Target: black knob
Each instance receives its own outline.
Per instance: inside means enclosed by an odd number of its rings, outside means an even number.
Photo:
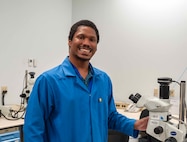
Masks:
[[[25,92],[29,94],[30,92],[30,90],[26,90]]]
[[[159,126],[155,128],[154,131],[155,134],[159,134],[163,133],[163,128],[160,126]]]
[[[173,137],[169,137],[169,138],[164,141],[166,142],[177,142],[177,140]]]
[[[25,98],[26,96],[26,94],[24,93],[20,95],[21,98]]]

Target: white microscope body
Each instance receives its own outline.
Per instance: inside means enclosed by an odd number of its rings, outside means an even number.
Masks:
[[[168,83],[168,78],[160,78],[159,83],[161,83],[160,90],[160,99],[155,97],[156,98],[146,99],[139,94],[138,93],[134,95],[130,95],[129,98],[131,100],[135,103],[136,103],[137,107],[146,107],[149,111],[149,118],[148,125],[146,131],[146,133],[150,135],[158,140],[162,142],[185,142],[186,138],[186,125],[183,123],[175,124],[170,121],[172,118],[172,116],[169,111],[171,105],[169,102],[168,84],[171,82],[170,78]],[[163,96],[163,93],[168,93],[168,96]],[[164,83],[164,87],[163,85]]]

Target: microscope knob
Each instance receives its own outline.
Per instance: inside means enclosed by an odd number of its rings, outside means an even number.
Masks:
[[[173,137],[169,137],[169,138],[164,141],[166,142],[177,142],[177,140]]]
[[[160,126],[159,126],[155,128],[154,131],[155,134],[159,134],[163,133],[163,128]]]

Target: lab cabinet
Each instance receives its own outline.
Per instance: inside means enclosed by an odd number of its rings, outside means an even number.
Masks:
[[[20,142],[20,131],[16,128],[7,128],[9,129],[0,130],[0,142]]]

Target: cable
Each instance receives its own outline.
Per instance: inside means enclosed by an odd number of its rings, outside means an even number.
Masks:
[[[187,71],[187,67],[186,67],[180,76],[177,81],[181,80],[181,79],[186,71]]]
[[[179,85],[181,84],[177,81],[173,80],[171,81],[174,82],[178,84]]]
[[[183,121],[178,119],[177,117],[173,116],[171,116],[171,118],[177,120],[181,123],[184,124],[187,129],[187,124]]]
[[[5,119],[14,121],[15,120],[23,119],[23,117],[26,111],[26,108],[25,107],[21,105],[18,111],[14,110],[10,110],[10,114],[11,118],[10,118],[6,116],[1,112],[0,111],[1,114]],[[21,113],[22,111],[22,114],[19,118],[18,114]]]
[[[25,104],[26,96],[27,96],[25,92],[24,92],[27,87],[28,87],[27,80],[28,72],[26,69],[25,74],[23,80],[23,88],[20,95],[21,99],[21,104]]]
[[[178,82],[180,79],[181,81],[181,79],[187,70],[187,67],[186,67],[181,74],[177,80],[177,81],[174,82]],[[174,89],[176,84],[174,84],[172,88]]]
[[[5,104],[4,100],[5,96],[5,94],[2,94],[2,103],[3,107]]]
[[[3,90],[2,93],[2,105],[5,105],[5,100],[4,102],[5,95],[7,92],[7,90]]]

